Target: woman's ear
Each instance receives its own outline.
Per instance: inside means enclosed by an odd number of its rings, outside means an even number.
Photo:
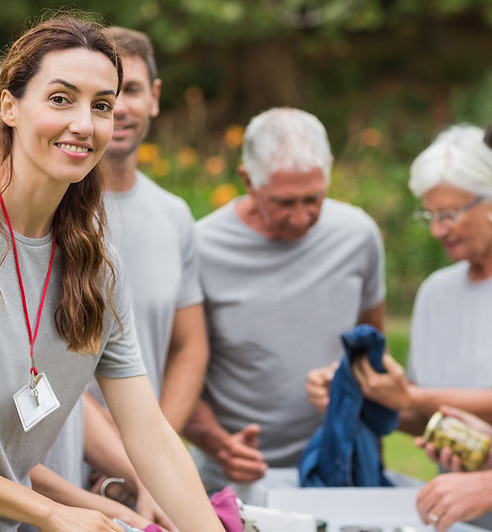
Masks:
[[[5,124],[11,127],[15,127],[16,123],[15,122],[16,115],[17,99],[6,89],[4,89],[1,94],[0,99],[0,117]]]
[[[162,83],[160,79],[155,79],[152,84],[151,91],[151,99],[152,99],[150,115],[153,118],[157,117],[160,111],[159,104]]]

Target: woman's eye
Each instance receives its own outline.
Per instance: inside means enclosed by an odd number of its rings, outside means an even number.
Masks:
[[[109,103],[105,102],[100,102],[96,104],[95,103],[94,108],[100,111],[106,112],[110,112],[114,109],[113,108]]]
[[[68,103],[68,99],[65,97],[61,95],[55,95],[51,97],[51,101],[52,101],[57,104],[63,104]]]

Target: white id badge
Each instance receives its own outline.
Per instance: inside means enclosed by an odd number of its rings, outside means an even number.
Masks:
[[[27,432],[31,429],[60,406],[60,404],[51,387],[45,374],[40,374],[40,377],[34,389],[31,389],[29,383],[24,386],[15,393],[13,397],[24,431]]]

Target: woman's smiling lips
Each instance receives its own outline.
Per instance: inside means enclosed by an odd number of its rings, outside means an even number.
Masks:
[[[92,149],[91,146],[72,143],[65,142],[56,143],[56,146],[67,155],[72,158],[83,159],[87,158]]]

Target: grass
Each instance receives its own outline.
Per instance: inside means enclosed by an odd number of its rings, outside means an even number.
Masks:
[[[386,468],[408,476],[416,478],[423,481],[427,481],[434,477],[437,473],[437,466],[428,459],[423,450],[415,446],[413,441],[413,437],[398,431],[396,431],[391,434],[383,438],[383,460]],[[409,325],[409,321],[407,317],[389,317],[386,321],[386,334],[389,351],[396,360],[405,366],[408,351]]]
[[[437,473],[437,466],[428,459],[423,450],[415,446],[413,442],[413,436],[397,431],[383,438],[383,459],[386,469],[388,469],[423,481],[427,481],[433,478]]]

